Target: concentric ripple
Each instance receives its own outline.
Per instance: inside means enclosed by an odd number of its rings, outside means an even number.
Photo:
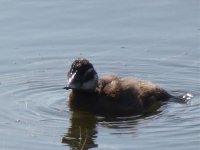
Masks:
[[[0,114],[1,118],[0,122],[1,130],[10,134],[12,133],[19,135],[18,142],[26,142],[30,143],[35,137],[39,138],[46,137],[48,141],[41,141],[40,146],[51,140],[60,139],[57,137],[63,135],[63,131],[58,126],[62,126],[66,127],[66,123],[68,122],[69,114],[67,108],[66,101],[67,93],[62,89],[64,86],[64,72],[59,72],[63,70],[59,68],[50,68],[51,64],[60,61],[63,65],[63,58],[50,58],[43,60],[33,59],[31,63],[29,58],[29,62],[24,66],[23,70],[17,70],[16,72],[2,73],[0,76],[1,85],[0,86],[1,90],[0,97],[1,99],[0,104],[1,110]],[[6,136],[0,138],[1,143],[6,147],[9,147],[9,142],[6,142]],[[39,69],[32,70],[32,67],[35,67]],[[24,133],[29,138],[24,138]],[[9,130],[13,130],[12,132]],[[44,68],[40,67],[43,66]]]
[[[0,145],[3,147],[9,148],[9,142],[7,142],[10,136],[18,135],[20,139],[16,139],[14,144],[16,148],[23,148],[19,143],[31,143],[33,148],[42,149],[43,146],[48,145],[52,145],[52,149],[57,147],[57,145],[66,145],[71,148],[80,149],[84,146],[86,148],[93,148],[97,147],[101,149],[108,148],[109,142],[114,139],[118,148],[122,147],[128,149],[133,148],[130,146],[134,143],[136,148],[140,149],[139,145],[144,146],[141,148],[155,147],[153,148],[167,146],[166,141],[171,143],[173,147],[181,147],[179,145],[184,145],[185,148],[196,148],[199,142],[199,129],[200,123],[199,110],[200,104],[198,100],[200,96],[197,91],[191,94],[180,90],[170,92],[176,96],[182,95],[182,98],[190,100],[188,104],[184,104],[173,102],[166,103],[156,112],[147,116],[115,117],[108,118],[103,116],[98,116],[85,112],[71,112],[67,104],[68,93],[63,90],[65,82],[65,76],[66,70],[64,70],[65,58],[57,58],[36,59],[29,59],[23,69],[18,69],[17,71],[13,72],[2,73],[0,77],[0,86],[1,90],[0,97],[1,110],[0,114],[1,118],[0,123],[1,131],[4,136],[0,137]],[[119,144],[122,138],[128,146]],[[55,68],[55,64],[64,64],[59,67]],[[24,149],[28,149],[28,144],[24,145]],[[142,145],[143,140],[148,145]],[[154,137],[158,137],[155,143]],[[39,144],[34,144],[39,142]]]

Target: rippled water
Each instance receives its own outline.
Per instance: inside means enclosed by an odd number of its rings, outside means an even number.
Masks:
[[[161,1],[157,0],[144,0],[138,1],[134,0],[122,1],[107,0],[63,1],[44,0],[38,1],[0,0],[0,79],[0,149],[6,150],[17,149],[47,150],[64,149],[96,149],[107,150],[158,149],[195,150],[200,148],[200,65],[198,5],[198,1],[176,0]],[[71,112],[68,106],[68,92],[62,89],[65,85],[66,79],[66,74],[73,59],[78,57],[85,57],[91,60],[100,76],[113,73],[122,76],[134,76],[155,82],[176,96],[188,93],[194,96],[188,104],[169,102],[164,105],[156,112],[147,116],[139,116],[112,118],[107,118],[84,112]]]

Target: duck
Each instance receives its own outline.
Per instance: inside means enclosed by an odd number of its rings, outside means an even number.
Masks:
[[[92,63],[88,60],[84,58],[79,58],[74,60],[69,71],[67,75],[67,84],[65,88],[66,90],[70,90],[69,97],[69,107],[73,110],[78,110],[96,113],[96,114],[124,116],[125,115],[136,115],[143,114],[150,111],[153,108],[158,108],[162,102],[169,100],[172,96],[165,90],[159,86],[149,81],[142,80],[134,77],[119,77],[116,75],[108,75],[99,77]]]

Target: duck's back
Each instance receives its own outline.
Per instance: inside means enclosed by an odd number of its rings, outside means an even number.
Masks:
[[[131,90],[133,95],[137,96],[142,96],[146,94],[148,92],[152,92],[159,88],[158,86],[150,82],[141,80],[135,78],[129,77],[131,78],[119,78],[115,76],[105,76],[100,79],[101,85],[101,90],[107,94],[108,95],[115,96],[113,95],[119,94],[128,90]]]
[[[111,112],[115,114],[121,114],[119,113],[126,114],[136,114],[141,113],[145,111],[154,104],[160,101],[164,101],[170,98],[170,96],[167,92],[156,85],[150,82],[145,81],[136,79],[137,78],[119,78],[115,76],[105,76],[100,79],[101,84],[99,92],[100,97],[99,101],[99,105],[106,110],[103,111]]]

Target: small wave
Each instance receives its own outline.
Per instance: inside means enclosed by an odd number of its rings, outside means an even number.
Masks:
[[[190,93],[183,91],[173,91],[169,93],[173,96],[172,97],[170,101],[175,102],[189,104],[194,96]]]

